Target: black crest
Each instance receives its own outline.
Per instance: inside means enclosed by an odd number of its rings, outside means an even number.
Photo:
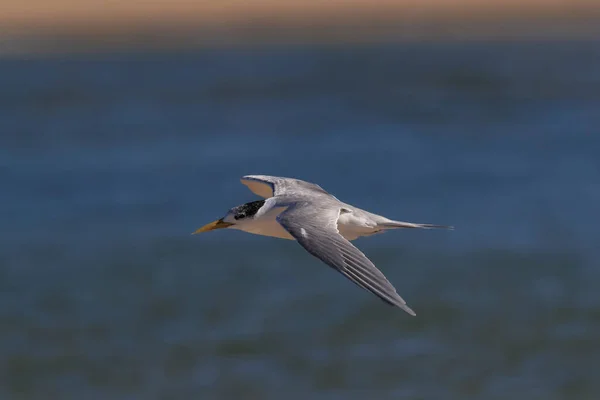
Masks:
[[[243,219],[254,216],[263,205],[265,202],[265,200],[260,200],[241,205],[236,207],[232,209],[234,216],[235,220]]]

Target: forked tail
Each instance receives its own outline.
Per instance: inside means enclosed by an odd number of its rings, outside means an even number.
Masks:
[[[454,228],[453,226],[449,226],[432,224],[428,224],[414,223],[398,221],[388,221],[390,222],[380,223],[377,226],[385,229],[406,228],[412,228],[433,229],[446,229],[453,230]]]

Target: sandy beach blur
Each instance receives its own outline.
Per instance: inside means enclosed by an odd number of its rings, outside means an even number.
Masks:
[[[20,1],[5,0],[0,3],[0,53],[41,53],[136,49],[189,48],[210,46],[281,43],[323,43],[422,40],[545,38],[552,37],[595,37],[600,29],[600,2],[593,0],[530,0],[526,1],[440,0],[353,0],[341,2],[318,0],[292,1],[258,1],[228,0],[215,2],[178,0],[153,3],[136,1],[104,2],[89,0]]]

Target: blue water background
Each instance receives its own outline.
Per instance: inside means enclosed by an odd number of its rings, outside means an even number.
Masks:
[[[213,50],[148,54],[107,54],[0,60],[0,399],[600,399],[600,45],[596,42],[549,42],[533,43],[436,43]],[[228,231],[192,236],[194,229],[221,216],[231,207],[257,198],[238,182],[246,173],[290,176],[316,182],[343,201],[398,220],[455,225],[456,231],[396,231],[355,242],[390,279],[417,314],[414,318],[360,290],[292,242]]]

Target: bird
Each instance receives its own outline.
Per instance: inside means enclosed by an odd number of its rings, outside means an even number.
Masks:
[[[263,175],[246,175],[241,178],[241,182],[255,194],[263,198],[231,208],[222,218],[205,225],[193,232],[195,234],[221,229],[235,229],[254,234],[297,241],[306,251],[340,273],[361,288],[370,291],[386,303],[400,308],[412,316],[417,316],[384,275],[351,241],[361,237],[369,236],[400,228],[416,228],[429,229],[434,228],[453,229],[452,226],[396,221],[361,209],[341,201],[318,185],[298,179]]]

